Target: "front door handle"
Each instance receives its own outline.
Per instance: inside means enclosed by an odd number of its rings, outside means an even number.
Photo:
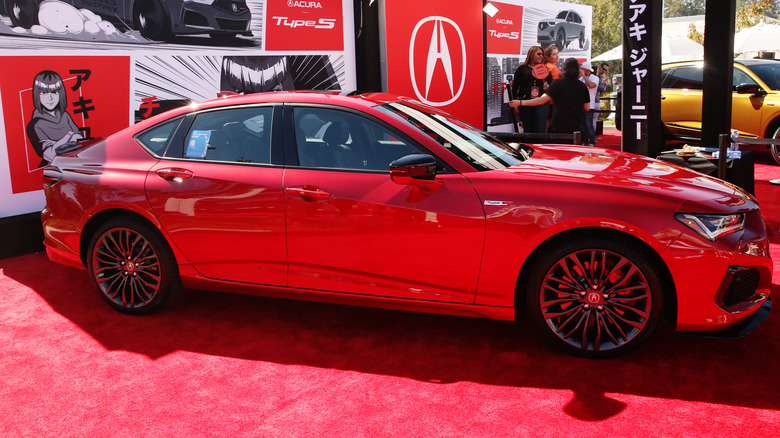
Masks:
[[[304,186],[302,187],[290,187],[286,188],[286,192],[292,196],[294,196],[310,202],[323,201],[328,199],[333,195],[319,187],[309,186]]]
[[[163,169],[158,169],[156,172],[158,176],[167,181],[180,182],[187,179],[194,177],[194,173],[189,170],[181,168],[165,168]]]

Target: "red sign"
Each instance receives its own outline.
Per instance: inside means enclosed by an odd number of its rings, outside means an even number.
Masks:
[[[341,0],[323,0],[317,1],[295,0],[267,0],[265,18],[265,49],[271,51],[344,51],[343,12]]]
[[[408,0],[397,0],[385,3],[385,10],[388,92],[408,96],[433,106],[439,107],[476,127],[484,127],[483,94],[483,65],[484,61],[482,23],[482,0],[470,0],[457,2],[457,7],[453,7],[453,1],[439,0],[420,1]]]
[[[523,21],[523,7],[521,6],[497,2],[493,2],[499,11],[494,17],[487,17],[487,52],[491,54],[522,55],[521,50],[522,23]]]
[[[14,67],[0,69],[0,78],[10,174],[13,194],[41,190],[43,167],[52,158],[52,143],[56,146],[70,142],[67,137],[76,134],[83,138],[105,137],[127,127],[129,123],[130,69],[130,58],[123,56],[90,57],[70,56],[55,56],[15,57],[2,57],[2,65]]]

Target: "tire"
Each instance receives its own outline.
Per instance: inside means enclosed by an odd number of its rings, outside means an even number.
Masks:
[[[627,244],[600,238],[582,238],[545,252],[533,266],[527,297],[527,307],[532,321],[549,341],[568,352],[582,357],[597,358],[613,357],[627,353],[645,342],[657,325],[661,314],[662,300],[661,285],[652,263],[642,254]]]
[[[772,156],[776,162],[776,163],[780,165],[780,145],[770,145],[769,146]],[[775,130],[773,134],[770,138],[775,139],[780,139],[780,125]]]
[[[166,41],[172,38],[170,19],[162,3],[158,0],[144,0],[137,3],[134,9],[133,17],[134,21],[134,27],[139,30],[142,36],[148,39],[158,41]]]
[[[579,35],[578,39],[579,43],[579,48],[580,50],[584,49],[585,46],[584,33],[581,32]]]
[[[556,45],[559,49],[562,52],[566,45],[566,36],[564,31],[560,30],[556,35]]]
[[[39,24],[38,18],[39,6],[39,0],[3,0],[6,11],[14,27],[21,27],[28,29],[35,25]]]
[[[127,314],[148,314],[158,309],[177,293],[181,286],[178,270],[174,255],[159,231],[136,219],[128,216],[120,216],[110,220],[97,229],[89,244],[87,259],[87,268],[93,283],[104,300],[114,309]]]

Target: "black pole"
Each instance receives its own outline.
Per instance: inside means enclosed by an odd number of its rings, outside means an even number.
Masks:
[[[732,102],[733,58],[736,0],[706,0],[705,5],[704,63],[703,78],[702,123],[702,146],[715,147],[719,144],[719,134],[730,134],[731,126]]]
[[[663,0],[646,0],[642,2],[623,1],[623,85],[621,108],[622,150],[656,158],[664,147],[664,139],[660,115],[661,111],[661,44]]]

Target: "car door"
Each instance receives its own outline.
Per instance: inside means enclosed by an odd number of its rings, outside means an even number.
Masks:
[[[284,181],[290,287],[400,298],[467,303],[474,301],[485,230],[485,219],[480,201],[468,180],[456,172],[442,169],[434,184],[423,186],[397,184],[391,180],[388,169],[390,162],[407,154],[427,152],[399,132],[361,114],[323,107],[296,106],[285,112],[295,136],[287,146],[291,165],[285,169]]]
[[[183,135],[175,135],[179,143],[169,146],[166,157],[153,167],[147,176],[146,189],[150,204],[171,239],[198,272],[207,278],[270,285],[285,285],[287,275],[282,181],[281,149],[272,149],[272,140],[278,140],[271,132],[275,120],[280,122],[282,118],[274,116],[275,108],[269,105],[223,109],[196,114]]]
[[[733,71],[733,86],[734,92],[732,95],[732,128],[740,130],[740,135],[763,137],[764,135],[761,129],[762,123],[762,118],[766,104],[765,101],[765,95],[757,95],[753,93],[740,93],[736,92],[738,84],[758,84],[758,82],[740,68],[735,67]]]
[[[662,85],[661,106],[662,120],[670,134],[696,137],[700,137],[702,109],[703,68],[699,65],[678,66],[671,71],[665,74]]]

